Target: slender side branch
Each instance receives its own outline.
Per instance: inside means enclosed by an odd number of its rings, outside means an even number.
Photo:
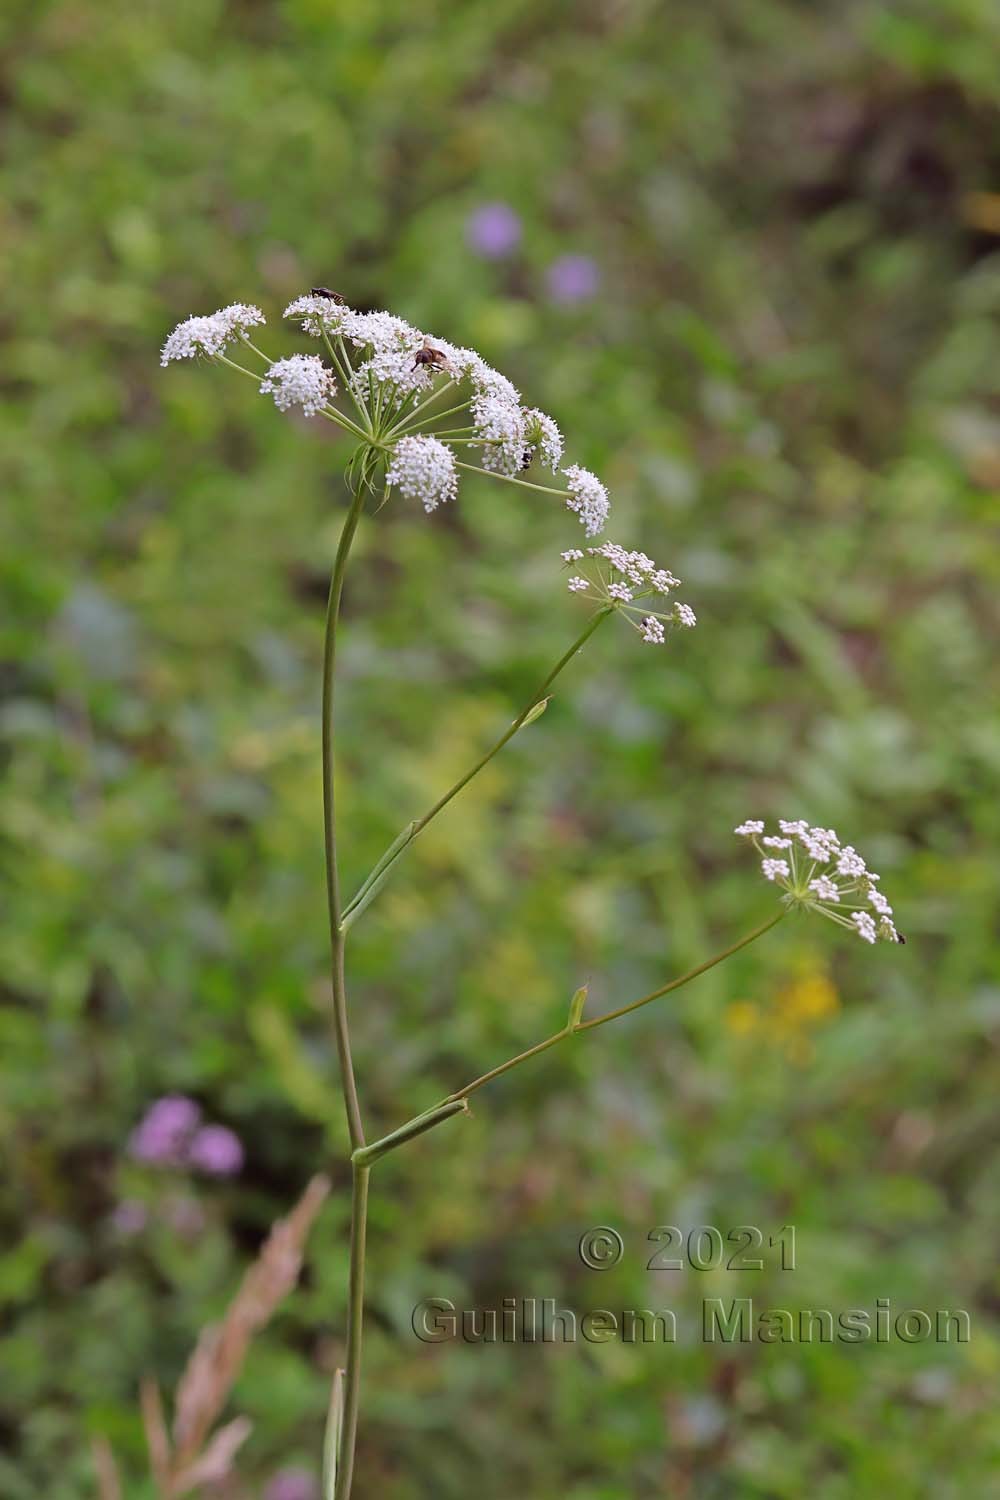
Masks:
[[[786,909],[781,909],[771,918],[734,943],[702,963],[636,1001],[594,1019],[567,1026],[541,1042],[509,1059],[449,1096],[447,1102],[462,1101],[489,1082],[554,1046],[568,1037],[586,1032],[606,1024],[642,1007],[683,986],[765,934],[786,916]]]
[[[370,442],[369,434],[336,408],[328,405],[320,409],[320,414],[363,441]],[[223,354],[218,354],[213,357],[219,362],[249,378],[259,385],[260,375],[237,363]],[[254,346],[255,353],[261,353]]]
[[[485,469],[456,460],[456,466],[462,469],[523,487],[564,498],[570,496],[572,492],[566,488],[560,489],[523,480],[517,477]]]
[[[331,579],[327,613],[323,665],[322,719],[322,763],[326,878],[331,946],[331,976],[333,995],[333,1021],[352,1150],[364,1145],[365,1140],[354,1073],[348,1025],[342,918],[337,853],[334,777],[334,705],[337,628],[347,560],[364,503],[364,489],[360,486],[354,494],[341,534]]]
[[[545,700],[551,686],[562,671],[583,647],[602,622],[613,611],[606,605],[594,614],[585,628],[544,679],[506,731],[469,771],[450,787],[426,813],[409,824],[383,854],[343,912],[342,927],[345,932],[378,892],[394,864],[413,841],[428,825],[468,784],[530,719],[534,710]]]
[[[431,393],[408,410],[404,409],[398,418],[389,429],[389,436],[396,436],[406,431],[413,426],[430,406],[444,394],[454,388],[456,382],[453,377],[435,388]],[[469,405],[467,400],[451,410],[463,409]],[[448,414],[444,412],[433,420],[439,420],[441,415]]]

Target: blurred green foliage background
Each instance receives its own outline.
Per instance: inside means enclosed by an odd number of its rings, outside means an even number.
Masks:
[[[647,550],[682,577],[700,628],[656,652],[611,622],[562,680],[554,704],[429,832],[352,935],[350,966],[358,1067],[372,1128],[387,1128],[561,1023],[570,992],[589,975],[593,1011],[633,998],[764,919],[774,898],[729,830],[745,816],[801,816],[838,827],[880,870],[909,945],[871,950],[818,921],[791,923],[693,986],[575,1048],[560,1048],[478,1096],[474,1120],[448,1125],[378,1169],[372,1210],[370,1328],[358,1496],[823,1497],[1000,1496],[1000,1291],[997,614],[1000,453],[1000,13],[993,0],[558,1],[360,5],[343,0],[12,0],[3,10],[2,367],[0,1125],[4,1145],[0,1493],[7,1500],[92,1496],[89,1436],[108,1435],[138,1497],[149,1496],[135,1387],[147,1370],[171,1388],[201,1325],[219,1314],[267,1227],[323,1163],[336,1180],[299,1290],[255,1346],[233,1401],[255,1421],[232,1496],[258,1496],[289,1465],[315,1472],[330,1372],[342,1357],[348,1187],[334,1054],[321,1009],[327,981],[317,734],[324,590],[343,506],[344,446],[332,430],[283,416],[220,368],[156,366],[159,343],[178,319],[240,298],[266,307],[272,353],[308,347],[279,323],[283,303],[318,280],[480,349],[567,431],[570,459],[596,468],[612,489],[615,539]],[[580,532],[558,505],[469,479],[456,505],[430,518],[396,501],[362,526],[346,604],[342,810],[348,884],[504,725],[581,625],[556,557]],[[967,1307],[974,1333],[967,1346],[424,1347],[409,1330],[410,1308],[433,1294],[473,1308],[533,1294],[576,1307],[674,1306],[751,1293],[760,1305]],[[134,1163],[126,1143],[151,1101],[186,1093],[244,1141],[245,1169],[225,1184]],[[798,1227],[796,1273],[645,1273],[655,1224]],[[521,216],[524,238],[504,259],[484,260],[467,242],[468,215],[497,200]],[[567,254],[593,258],[600,290],[570,305],[551,300],[547,274]],[[579,1264],[577,1236],[599,1222],[624,1233],[626,1258],[603,1276]]]

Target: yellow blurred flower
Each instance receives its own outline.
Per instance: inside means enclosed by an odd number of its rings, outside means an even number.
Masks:
[[[841,1007],[839,994],[827,971],[811,960],[804,960],[791,979],[780,988],[768,1004],[741,999],[728,1006],[725,1017],[726,1024],[732,1035],[742,1038],[751,1037],[778,1043],[791,1061],[805,1063],[812,1054],[812,1033],[833,1017]]]

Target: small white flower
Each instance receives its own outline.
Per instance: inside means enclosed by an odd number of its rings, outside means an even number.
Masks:
[[[336,391],[333,375],[316,355],[294,355],[274,362],[270,367],[259,388],[261,393],[272,394],[277,407],[284,411],[295,405],[301,405],[306,416],[315,416],[331,399]]]
[[[210,315],[190,317],[178,325],[167,338],[162,348],[160,362],[163,367],[171,361],[203,355],[219,356],[230,343],[246,336],[250,328],[265,323],[264,314],[256,306],[234,303]]]
[[[475,351],[463,349],[449,352],[449,356],[456,368],[472,382],[477,397],[492,397],[507,405],[517,406],[520,411],[520,393],[510,380],[485,362]]]
[[[588,536],[593,536],[601,532],[606,524],[610,508],[608,493],[605,487],[597,477],[589,471],[577,465],[573,465],[561,470],[568,482],[570,497],[567,501],[567,507],[578,514]]]
[[[532,453],[537,449],[540,453],[542,461],[550,468],[553,473],[557,472],[563,453],[563,438],[555,421],[545,413],[537,409],[526,409],[523,413],[527,443]]]
[[[813,827],[800,830],[797,836],[811,858],[818,863],[827,863],[839,849],[839,842],[834,830]]]
[[[352,312],[344,325],[344,330],[350,342],[359,349],[371,348],[374,354],[403,353],[410,351],[411,363],[417,350],[422,346],[423,335],[403,319],[384,311],[379,310],[364,313]]]
[[[378,388],[382,401],[395,408],[415,392],[430,389],[433,383],[432,374],[433,366],[416,364],[411,349],[400,350],[384,349],[377,351],[354,368],[350,377],[350,386],[355,395],[364,403],[370,399],[372,385]]]
[[[877,933],[876,926],[871,916],[864,912],[854,912],[851,919],[860,937],[866,942],[872,944],[876,943]]]
[[[748,820],[734,831],[749,840],[760,853],[764,849],[785,849],[788,859],[763,857],[761,867],[766,878],[784,886],[783,901],[790,907],[814,911],[872,943],[879,939],[901,943],[905,941],[891,922],[892,908],[876,886],[879,877],[869,870],[852,846],[842,847],[835,829],[811,827],[803,820],[778,820],[782,836],[764,835],[765,823],[760,820]],[[863,900],[878,914],[878,923],[869,912],[856,909]],[[829,867],[815,874],[817,863]]]
[[[580,592],[585,591],[589,588],[588,580],[579,576],[569,578],[567,588],[572,592]]]
[[[592,559],[588,580],[594,596],[623,611],[644,642],[659,645],[666,641],[666,625],[694,626],[697,618],[689,606],[674,603],[668,615],[643,614],[640,602],[655,593],[664,593],[679,582],[668,570],[658,568],[653,559],[643,552],[629,550],[612,541],[606,541],[585,549],[570,549],[562,554],[564,562],[579,561],[586,557]]]
[[[418,499],[429,514],[440,504],[454,499],[457,493],[458,480],[453,453],[444,443],[428,434],[402,436],[393,450],[386,474],[386,485],[397,486],[406,499]]]
[[[285,308],[283,316],[288,319],[299,319],[304,332],[313,337],[322,337],[323,333],[341,334],[358,315],[354,310],[327,297],[309,294],[297,298]]]
[[[867,874],[865,861],[857,853],[852,846],[845,846],[839,855],[836,865],[837,872],[842,875],[856,877]]]
[[[481,458],[483,468],[510,477],[516,476],[523,467],[527,441],[524,415],[519,405],[508,400],[504,394],[495,394],[485,390],[476,392],[472,404],[473,421],[477,436],[483,443]]]

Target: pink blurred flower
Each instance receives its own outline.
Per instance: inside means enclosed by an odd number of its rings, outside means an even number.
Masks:
[[[139,1161],[159,1165],[183,1165],[189,1143],[200,1122],[200,1109],[191,1099],[180,1095],[167,1095],[154,1102],[132,1134],[129,1144],[130,1154]]]
[[[468,245],[474,252],[487,259],[501,259],[509,255],[517,248],[522,236],[522,227],[520,218],[510,205],[500,200],[485,203],[472,212],[467,219],[465,232]]]
[[[547,268],[546,281],[549,295],[552,301],[562,304],[570,304],[592,299],[599,290],[601,278],[599,266],[591,257],[579,254],[568,254],[557,259]]]
[[[318,1500],[319,1492],[318,1485],[310,1472],[302,1468],[289,1468],[280,1471],[272,1478],[265,1492],[264,1500]]]
[[[201,1171],[213,1176],[231,1176],[239,1172],[243,1164],[244,1154],[242,1144],[234,1132],[224,1126],[210,1124],[199,1129],[192,1139],[188,1148],[187,1158],[190,1165]]]

